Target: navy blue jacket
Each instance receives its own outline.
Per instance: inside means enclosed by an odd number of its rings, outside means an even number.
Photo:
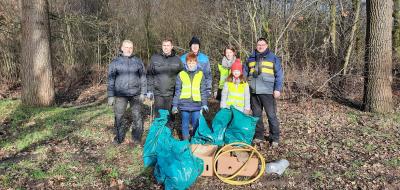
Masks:
[[[108,97],[119,96],[125,97],[128,96],[136,96],[142,94],[144,95],[147,91],[147,85],[145,68],[141,59],[133,55],[129,57],[120,55],[114,59],[109,66],[108,75]]]
[[[178,108],[179,110],[184,111],[200,111],[202,106],[207,105],[207,96],[208,98],[207,90],[207,86],[204,73],[203,72],[203,77],[202,77],[200,89],[201,97],[201,101],[198,102],[193,100],[192,98],[186,99],[180,99],[181,92],[182,88],[182,82],[179,76],[179,73],[176,78],[175,93],[173,100],[173,106]],[[189,72],[185,70],[183,71],[188,73],[191,80],[193,79],[195,74],[201,71],[202,70],[199,66],[197,70],[193,72]]]

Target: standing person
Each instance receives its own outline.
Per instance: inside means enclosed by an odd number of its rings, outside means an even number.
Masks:
[[[201,52],[200,51],[200,41],[197,37],[193,36],[189,43],[190,52],[193,52],[197,57],[198,67],[202,70],[205,77],[205,81],[207,89],[206,90],[207,94],[207,98],[211,96],[212,80],[212,76],[210,64],[208,56]],[[186,58],[188,54],[188,53],[185,54],[181,56],[181,60],[186,66]]]
[[[281,66],[281,62],[277,56],[269,50],[266,38],[258,38],[256,49],[248,59],[247,62],[248,77],[251,93],[251,108],[253,112],[253,116],[260,118],[257,123],[256,131],[254,139],[254,143],[258,143],[264,141],[264,130],[265,132],[262,116],[262,110],[264,109],[268,117],[269,131],[270,134],[268,140],[272,147],[278,147],[280,135],[279,122],[276,113],[277,112],[276,99],[280,96],[283,86],[283,81],[284,75]]]
[[[208,112],[206,88],[205,77],[202,70],[198,66],[196,54],[190,52],[186,57],[186,61],[185,70],[181,71],[178,75],[176,79],[175,92],[173,103],[172,113],[176,114],[178,112],[178,108],[181,113],[182,125],[182,138],[185,140],[190,138],[189,129],[189,122],[193,126],[193,134],[194,134],[199,124],[200,109]]]
[[[222,96],[220,104],[220,108],[229,108],[233,105],[237,109],[247,114],[251,114],[250,105],[250,93],[249,86],[246,80],[243,75],[242,66],[240,59],[236,59],[236,61],[232,64],[231,68],[231,72],[227,78],[222,91]]]
[[[216,96],[215,96],[217,100],[221,101],[221,94],[222,90],[224,87],[225,81],[230,74],[232,64],[235,62],[236,58],[236,51],[234,47],[235,46],[229,45],[225,47],[224,52],[224,56],[221,62],[221,64],[218,64],[219,78],[218,88]]]
[[[143,125],[141,113],[141,104],[144,100],[147,89],[147,85],[145,69],[142,60],[133,54],[133,43],[129,40],[124,40],[121,47],[122,53],[111,62],[108,73],[108,103],[110,106],[114,105],[115,119],[115,123],[114,123],[116,135],[113,142],[120,144],[124,141],[125,135],[124,127],[122,125],[122,118],[129,102],[132,112],[133,121],[131,125],[132,131],[132,139],[133,143],[140,144],[143,131]]]
[[[158,118],[158,110],[163,109],[171,111],[173,97],[175,89],[175,80],[179,72],[183,70],[183,65],[180,59],[173,48],[173,44],[171,39],[167,38],[162,41],[162,49],[161,53],[154,54],[151,58],[149,67],[148,68],[148,91],[147,98],[152,99],[154,93],[154,110]]]

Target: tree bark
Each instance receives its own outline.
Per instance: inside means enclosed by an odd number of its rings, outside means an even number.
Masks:
[[[393,37],[393,49],[395,50],[397,58],[400,58],[400,0],[394,0],[394,15],[393,13],[394,20]]]
[[[22,35],[21,45],[22,54],[21,58],[22,66],[21,72],[22,88],[22,93],[21,97],[23,105],[38,106],[48,106],[54,104],[54,88],[51,62],[50,39],[50,34],[48,12],[49,6],[47,0],[22,0],[22,19],[21,23]]]
[[[336,16],[336,5],[335,0],[331,0],[330,5],[330,31],[329,31],[331,46],[332,46],[333,54],[336,58],[337,54],[336,35],[337,31],[336,30],[336,23],[337,25]]]
[[[345,75],[347,74],[347,70],[350,59],[350,58],[354,43],[355,43],[355,37],[359,20],[360,12],[360,0],[353,0],[353,6],[355,11],[354,15],[355,13],[354,23],[352,27],[350,39],[350,43],[346,51],[345,59],[343,67],[343,74]]]
[[[365,65],[365,75],[364,98],[365,111],[384,113],[391,112],[393,108],[392,92],[391,85],[393,80],[392,75],[392,23],[393,1],[371,0],[367,0],[367,29]]]

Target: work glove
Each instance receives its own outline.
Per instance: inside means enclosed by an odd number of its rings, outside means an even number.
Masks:
[[[178,108],[174,106],[173,108],[172,106],[172,114],[177,114],[178,112]]]
[[[115,98],[113,97],[108,97],[108,104],[109,106],[113,106],[114,104]]]
[[[205,106],[202,106],[202,110],[208,113],[209,109],[207,105],[203,105]]]
[[[144,94],[140,94],[139,99],[140,102],[144,102],[145,98],[145,95]]]
[[[153,100],[154,96],[155,95],[151,92],[147,92],[146,97],[148,98],[146,99]]]

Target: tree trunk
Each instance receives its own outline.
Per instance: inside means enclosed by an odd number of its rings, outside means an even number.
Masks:
[[[22,33],[22,41],[21,39],[22,53],[21,59],[22,65],[21,73],[22,87],[22,93],[21,97],[23,105],[38,106],[48,106],[54,104],[54,88],[51,64],[50,37],[48,11],[48,4],[47,0],[22,0],[22,19],[21,23]]]
[[[350,43],[346,51],[345,59],[343,69],[343,74],[345,75],[347,74],[347,70],[350,59],[350,58],[354,43],[355,43],[355,37],[359,20],[360,12],[360,0],[353,0],[353,5],[355,13],[354,23],[352,27],[350,39]]]
[[[399,59],[400,57],[400,0],[394,0],[394,15],[393,13],[394,21],[393,38],[393,49],[395,50],[397,58]]]
[[[337,54],[336,35],[337,32],[336,27],[337,22],[336,19],[336,5],[335,0],[331,0],[330,5],[330,30],[329,32],[331,45],[332,47],[333,54],[336,58]]]
[[[366,53],[365,60],[366,58],[365,72],[364,101],[365,111],[384,113],[391,112],[393,108],[392,92],[391,85],[393,80],[391,70],[392,72],[392,23],[393,1],[371,0],[367,0],[367,28],[366,49]]]

